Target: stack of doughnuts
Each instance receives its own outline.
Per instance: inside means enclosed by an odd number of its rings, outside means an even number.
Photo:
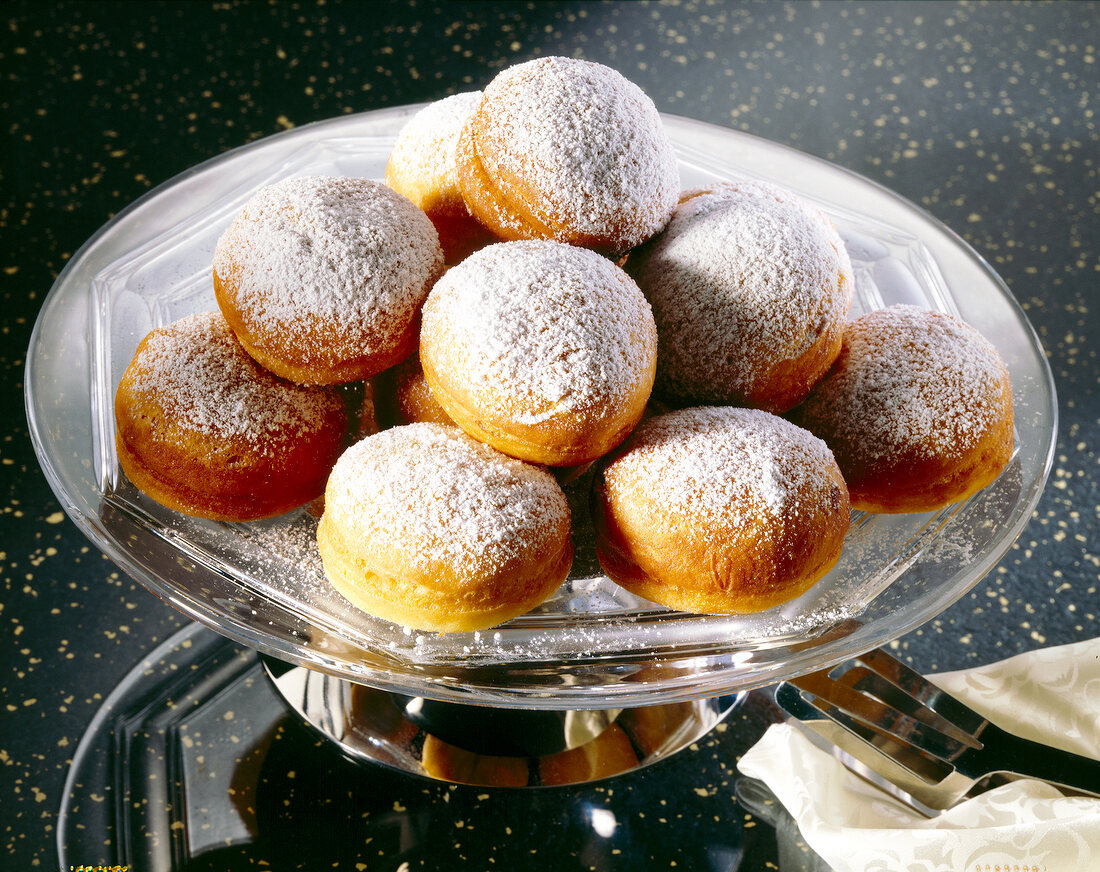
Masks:
[[[140,490],[173,509],[218,520],[243,521],[285,512],[325,494],[316,540],[328,581],[353,604],[385,620],[434,632],[478,631],[539,607],[569,575],[576,515],[560,485],[593,463],[595,472],[584,478],[600,563],[611,580],[658,604],[698,613],[743,613],[772,608],[804,594],[838,562],[852,511],[932,512],[987,486],[1007,464],[1012,449],[1012,397],[1007,371],[992,345],[957,318],[900,306],[850,319],[854,277],[847,250],[831,220],[817,207],[771,182],[731,181],[681,193],[675,154],[652,100],[614,70],[595,63],[552,56],[509,67],[478,91],[448,97],[416,113],[398,136],[386,167],[386,182],[340,177],[296,177],[265,187],[249,199],[219,240],[212,261],[217,309],[156,330],[142,342],[115,395],[121,469]],[[349,418],[335,386],[353,383],[374,403]]]

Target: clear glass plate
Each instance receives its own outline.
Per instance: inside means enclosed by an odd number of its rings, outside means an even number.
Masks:
[[[26,389],[31,435],[44,472],[68,514],[92,541],[135,578],[174,607],[236,641],[291,662],[385,689],[437,699],[536,708],[608,708],[722,695],[780,680],[884,643],[928,621],[975,585],[1007,550],[1032,514],[1050,469],[1056,425],[1055,391],[1045,356],[1023,313],[993,269],[951,231],[903,198],[846,170],[760,138],[682,118],[664,116],[678,154],[685,189],[719,179],[762,177],[794,189],[830,213],[849,247],[856,274],[855,313],[903,301],[962,316],[995,343],[1010,368],[1015,397],[1016,449],[1011,464],[994,484],[964,503],[934,514],[891,516],[856,513],[839,566],[802,598],[756,615],[702,616],[673,612],[631,596],[599,573],[585,516],[585,477],[572,485],[578,558],[569,581],[541,608],[488,632],[440,635],[412,632],[353,609],[325,582],[313,542],[314,518],[303,510],[263,523],[227,524],[192,519],[164,509],[135,490],[119,472],[114,452],[113,394],[123,370],[146,331],[191,312],[214,308],[210,263],[215,241],[254,190],[283,177],[310,174],[344,174],[381,178],[393,139],[416,105],[347,116],[284,132],[212,159],[158,187],[110,221],[71,260],[44,302],[28,351]]]

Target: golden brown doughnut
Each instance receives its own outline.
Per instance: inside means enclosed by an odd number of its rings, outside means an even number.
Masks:
[[[336,464],[325,491],[325,508],[316,537],[327,578],[351,603],[373,615],[407,626],[437,632],[478,630],[490,627],[530,610],[554,592],[566,578],[572,559],[569,507],[565,496],[549,472],[505,456],[448,425],[422,423],[389,429],[349,447]]]
[[[1013,447],[1013,402],[1008,370],[993,345],[965,322],[951,316],[911,306],[894,306],[865,314],[847,325],[840,357],[827,377],[790,417],[829,443],[847,482],[853,507],[872,512],[930,512],[964,499],[992,482],[1009,462]]]
[[[835,360],[854,287],[850,259],[834,226],[822,212],[782,188],[758,182],[721,183],[707,190],[691,192],[678,207],[665,231],[630,256],[626,267],[651,302],[660,340],[655,394],[675,405],[724,404],[754,407],[780,414],[802,401]]]
[[[400,364],[382,373],[373,380],[375,391],[375,400],[379,423],[382,428],[412,423],[427,422],[455,425],[453,421],[436,399],[424,375],[418,355],[414,354]]]
[[[459,185],[469,209],[482,224],[504,239],[552,239],[613,254],[624,253],[661,229],[670,217],[679,193],[679,173],[671,143],[652,100],[615,70],[592,62],[549,56],[514,66],[499,73],[485,89],[479,105],[462,130],[457,151]]]
[[[598,556],[605,573],[614,581],[642,597],[673,608],[700,613],[738,613],[759,611],[799,596],[831,569],[838,559],[849,524],[848,496],[843,478],[824,441],[768,412],[730,407],[693,407],[645,420],[596,477],[593,500]]]
[[[186,514],[225,521],[242,521],[279,515],[322,494],[327,476],[344,446],[346,415],[343,401],[327,388],[305,387],[285,382],[263,369],[246,353],[220,314],[212,312],[189,316],[168,326],[155,329],[142,340],[122,378],[115,397],[116,445],[121,469],[138,488],[163,505]]]
[[[443,257],[433,223],[411,202],[377,181],[344,177],[305,177],[286,180],[263,188],[252,197],[217,243],[214,256],[214,287],[218,305],[248,352],[270,371],[301,384],[335,384],[365,379],[406,358],[416,348],[419,307],[443,268]]]
[[[457,263],[474,251],[497,239],[470,214],[459,187],[456,154],[457,141],[463,126],[480,102],[481,91],[459,93],[434,102],[416,113],[401,130],[389,157],[386,169],[386,183],[425,212],[436,227],[447,264]]]
[[[626,272],[592,251],[550,241],[520,241],[494,244],[478,252],[450,270],[433,289],[423,309],[420,358],[431,391],[450,417],[468,433],[517,458],[553,466],[579,465],[596,458],[620,443],[641,418],[652,386],[657,340],[649,305]]]

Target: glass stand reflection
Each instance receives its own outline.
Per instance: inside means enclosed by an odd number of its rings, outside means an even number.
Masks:
[[[96,715],[75,755],[58,821],[59,868],[89,864],[128,866],[134,872],[238,869],[758,869],[775,858],[774,831],[738,805],[735,760],[777,715],[767,693],[638,713],[632,709],[583,724],[571,747],[555,750],[544,743],[570,745],[569,730],[518,730],[548,752],[523,756],[487,755],[451,743],[464,740],[450,728],[446,743],[408,716],[411,701],[301,670],[264,663],[259,654],[194,623],[163,644],[129,674]],[[351,705],[324,711],[357,716],[343,722],[348,727],[341,742],[321,735],[275,687],[289,684],[305,693],[339,695]],[[587,742],[582,732],[604,724]]]

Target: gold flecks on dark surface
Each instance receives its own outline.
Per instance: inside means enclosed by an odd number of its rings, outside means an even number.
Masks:
[[[1100,363],[1100,178],[1096,103],[1100,9],[1095,3],[408,3],[23,3],[4,4],[0,100],[6,135],[2,166],[0,364],[6,408],[0,450],[5,495],[0,504],[0,691],[0,867],[11,869],[56,868],[57,813],[68,765],[92,716],[130,667],[185,622],[183,618],[112,567],[64,515],[36,463],[23,413],[23,360],[38,309],[65,262],[106,220],[162,181],[228,149],[307,122],[363,110],[423,101],[481,86],[507,64],[553,53],[612,64],[644,88],[662,110],[744,130],[832,160],[898,191],[958,232],[1001,274],[1038,331],[1057,381],[1061,421],[1049,485],[1030,525],[987,578],[940,616],[894,645],[922,670],[962,667],[1096,634],[1100,576]],[[730,736],[745,724],[735,719],[728,728],[646,774],[591,788],[591,800],[632,822],[630,843],[613,847],[616,869],[677,865],[648,840],[711,838],[735,818],[749,847],[745,868],[776,868],[774,848],[734,799]],[[384,777],[405,807],[429,816],[442,806],[458,808],[446,838],[459,846],[446,855],[446,868],[475,868],[475,858],[515,857],[515,840],[536,836],[525,848],[530,868],[590,868],[593,864],[543,830],[527,831],[498,794],[410,785]],[[431,851],[393,854],[395,842],[379,835],[373,861],[345,868],[437,868]],[[371,815],[402,823],[392,797]],[[736,858],[715,848],[713,868],[732,868]]]

